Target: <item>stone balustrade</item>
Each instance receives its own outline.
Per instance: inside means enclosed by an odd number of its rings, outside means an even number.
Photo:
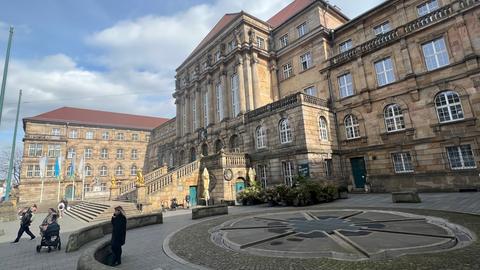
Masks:
[[[146,183],[146,188],[147,194],[151,194],[161,189],[166,186],[171,184],[175,180],[180,180],[193,174],[198,172],[200,165],[200,161],[196,160],[177,169],[158,178]]]
[[[118,188],[120,188],[120,195],[128,193],[136,189],[136,186],[134,181],[131,181],[127,183],[122,185]]]

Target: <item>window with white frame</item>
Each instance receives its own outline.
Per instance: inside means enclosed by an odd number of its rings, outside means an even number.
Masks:
[[[376,36],[389,32],[391,30],[390,23],[387,21],[375,27],[374,28],[374,32]]]
[[[173,152],[170,152],[168,157],[169,159],[169,166],[171,169],[174,165],[174,157]]]
[[[383,86],[394,82],[395,78],[392,61],[390,57],[378,61],[374,63],[375,67],[378,86]]]
[[[257,47],[261,49],[265,49],[265,42],[263,38],[262,37],[258,37],[257,35],[256,39]]]
[[[353,47],[353,43],[351,39],[348,40],[339,44],[339,52],[341,53],[345,52],[349,50]]]
[[[139,139],[139,135],[137,133],[133,133],[132,136],[132,141],[138,141]]]
[[[197,129],[198,125],[198,120],[197,107],[195,95],[192,98],[192,103],[191,101],[192,107],[192,128],[194,132]]]
[[[348,73],[338,77],[338,83],[339,87],[340,97],[343,98],[350,96],[352,96],[354,93],[352,79],[352,77],[350,73]]]
[[[312,59],[311,52],[308,52],[300,56],[300,61],[302,68],[303,72],[304,71],[312,67]]]
[[[293,163],[290,161],[283,161],[282,164],[284,180],[285,185],[290,186],[290,187],[293,186],[293,174],[294,170]]]
[[[40,166],[38,165],[28,165],[27,168],[27,177],[39,177],[40,175]]]
[[[392,157],[395,173],[402,173],[413,172],[412,158],[409,152],[402,152],[398,153],[392,153]]]
[[[292,64],[290,63],[288,63],[282,66],[283,75],[283,79],[287,79],[292,76],[293,72]]]
[[[422,49],[426,66],[428,71],[434,70],[449,64],[449,59],[444,38],[442,37],[426,43],[422,44]]]
[[[209,109],[210,103],[209,105],[208,91],[206,91],[203,95],[203,105],[204,123],[204,127],[206,127],[210,124],[209,113]]]
[[[102,150],[101,148],[101,156],[100,154],[101,159],[108,159],[108,150],[107,148],[103,148]]]
[[[67,152],[67,158],[69,159],[73,158],[76,154],[76,152],[74,148],[69,148]]]
[[[88,184],[84,184],[84,193],[90,192],[90,185]]]
[[[107,176],[108,172],[107,166],[101,166],[100,169],[100,176]]]
[[[326,118],[322,116],[320,116],[319,119],[319,136],[322,141],[327,141],[328,139],[328,128]]]
[[[435,99],[435,105],[438,117],[440,123],[450,122],[460,120],[464,118],[464,115],[459,95],[453,91],[445,91],[438,94]]]
[[[288,119],[282,119],[279,124],[280,142],[282,144],[292,142],[292,132],[289,123]]]
[[[48,145],[48,157],[59,157],[61,154],[61,145]]]
[[[137,166],[135,165],[133,165],[131,166],[130,175],[134,176],[132,175],[136,175],[137,171]]]
[[[123,159],[124,157],[124,150],[122,149],[117,149],[116,154],[116,159]]]
[[[85,176],[92,176],[93,174],[93,170],[91,166],[90,165],[86,165],[84,171],[85,172]]]
[[[233,50],[236,46],[236,42],[235,40],[231,40],[231,41],[227,43],[227,52],[229,52],[233,51]]]
[[[55,165],[47,165],[46,168],[46,176],[49,177],[54,177]]]
[[[116,135],[116,139],[119,140],[124,140],[124,133],[117,133]]]
[[[359,123],[357,117],[355,117],[355,116],[351,114],[346,116],[344,122],[346,130],[346,135],[347,139],[352,139],[359,138],[360,136]]]
[[[240,112],[239,92],[239,79],[237,74],[233,74],[231,77],[231,84],[232,104],[232,109],[233,117],[236,117]]]
[[[74,129],[72,130],[70,130],[69,134],[69,138],[74,139],[78,138],[78,131]]]
[[[255,134],[256,140],[256,147],[257,149],[261,149],[266,148],[266,129],[261,125],[257,127]]]
[[[123,167],[120,165],[119,164],[116,168],[115,173],[118,177],[119,176],[123,175]]]
[[[150,135],[146,135],[145,137],[145,141],[148,142],[149,142],[150,138]]]
[[[216,51],[215,53],[215,57],[214,61],[217,62],[220,60],[221,56],[221,52],[220,51]]]
[[[333,162],[331,158],[329,159],[324,159],[324,167],[325,175],[326,177],[330,177],[333,176]]]
[[[305,94],[313,96],[317,96],[317,92],[315,87],[313,86],[311,86],[306,88],[303,91]]]
[[[439,6],[437,0],[432,0],[425,2],[418,6],[417,7],[417,11],[419,16],[423,16],[439,8]]]
[[[398,104],[391,104],[387,106],[386,106],[384,110],[384,114],[385,124],[387,132],[393,132],[405,129],[405,125],[404,118],[402,111],[402,110]]]
[[[62,135],[61,134],[60,129],[58,128],[52,128],[51,135],[56,136]]]
[[[86,159],[90,159],[92,158],[92,154],[93,150],[92,148],[85,148],[84,153],[85,160]]]
[[[288,46],[289,41],[288,40],[288,34],[284,34],[286,35],[281,36],[279,40],[280,42],[280,47],[283,48],[287,46]]]
[[[308,33],[308,29],[307,24],[308,23],[304,22],[303,23],[298,26],[297,25],[297,30],[298,36],[299,38],[303,36],[307,33]]]
[[[476,168],[476,165],[474,155],[472,150],[471,145],[467,144],[466,145],[454,146],[446,147],[448,158],[450,165],[451,169],[455,170]]]
[[[107,191],[107,184],[105,183],[101,183],[100,186],[100,190],[103,192]]]
[[[102,140],[108,140],[109,138],[109,132],[106,131],[102,133]]]
[[[92,131],[87,131],[85,137],[87,140],[93,140],[94,138],[94,132]]]
[[[223,120],[223,88],[221,82],[217,83],[215,87],[216,101],[216,117],[218,122],[221,122],[219,121]]]
[[[32,143],[30,144],[29,145],[28,156],[31,157],[38,157],[42,156],[43,148],[43,144],[36,143]]]
[[[257,173],[258,173],[262,188],[265,189],[267,188],[267,165],[261,164],[260,163],[257,167]]]
[[[131,152],[131,159],[134,160],[138,159],[138,150],[136,149],[132,149]]]

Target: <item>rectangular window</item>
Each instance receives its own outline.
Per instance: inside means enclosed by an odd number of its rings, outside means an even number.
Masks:
[[[139,137],[140,136],[136,133],[133,133],[132,136],[132,141],[138,141]]]
[[[60,134],[60,129],[58,128],[53,128],[51,132],[51,135],[55,136],[59,136]]]
[[[283,75],[283,79],[286,79],[292,76],[293,72],[293,69],[291,63],[288,63],[282,66]]]
[[[35,143],[29,145],[29,157],[40,157],[42,156],[43,148],[43,144]]]
[[[439,6],[437,0],[430,0],[418,6],[417,7],[417,11],[419,16],[423,16],[439,8]]]
[[[123,149],[117,149],[116,155],[116,159],[122,159],[124,158],[124,154]]]
[[[447,154],[451,169],[456,170],[461,169],[465,169],[476,168],[475,158],[474,157],[473,152],[470,145],[459,145],[461,146],[457,146],[447,147]]]
[[[282,162],[283,173],[285,185],[290,186],[290,187],[293,186],[293,173],[294,169],[293,165],[291,161],[284,161],[286,162]]]
[[[236,47],[236,43],[235,40],[231,40],[233,41],[228,42],[227,47],[227,52],[229,52],[234,51],[232,50]]]
[[[204,127],[206,127],[210,124],[209,120],[209,106],[208,91],[204,93],[203,98],[203,105],[204,123]]]
[[[389,57],[374,63],[375,67],[378,86],[383,86],[394,82],[395,78],[392,61],[390,57]]]
[[[427,69],[429,71],[445,66],[449,64],[449,59],[444,38],[443,37],[438,39],[428,42],[422,45],[422,48]]]
[[[88,140],[93,140],[94,138],[94,132],[92,131],[87,131],[86,134],[85,138]]]
[[[220,122],[222,119],[223,121],[223,88],[221,84],[222,83],[217,83],[215,88],[216,94],[216,117],[218,122]]]
[[[287,46],[288,46],[288,34],[283,35],[282,38],[281,36],[279,40],[280,42],[280,47],[283,48]]]
[[[186,101],[184,101],[182,105],[183,105],[183,113],[182,118],[183,130],[183,134],[184,136],[187,132],[187,110]]]
[[[340,93],[340,97],[342,98],[346,97],[351,96],[355,93],[353,93],[353,88],[352,77],[350,73],[348,73],[338,77],[338,81]]]
[[[34,165],[28,165],[27,168],[27,177],[33,177],[34,169]]]
[[[90,192],[90,185],[88,184],[84,184],[84,193]]]
[[[197,112],[197,107],[195,95],[192,98],[191,105],[192,103],[192,126],[193,124],[192,130],[194,131],[196,130],[198,126],[197,125],[198,120],[197,117],[198,117]]]
[[[326,177],[330,177],[333,176],[333,163],[332,159],[325,159],[324,161],[324,165],[325,175]]]
[[[101,150],[101,159],[108,159],[108,149],[104,148],[102,149]]]
[[[54,175],[54,165],[47,165],[46,168],[46,176],[49,177],[53,177]]]
[[[48,145],[48,157],[56,157],[60,156],[61,150],[61,145]]]
[[[69,148],[67,154],[67,158],[71,159],[72,158],[76,155],[76,152],[74,148]]]
[[[146,135],[145,138],[146,138],[146,142],[149,142],[150,138],[150,135]]]
[[[391,30],[390,25],[388,21],[385,22],[375,27],[374,28],[374,32],[376,36],[389,32]]]
[[[84,155],[85,158],[88,159],[92,158],[92,154],[93,150],[92,148],[85,148]]]
[[[138,159],[138,150],[136,149],[132,149],[131,154],[131,159],[135,160]]]
[[[351,49],[353,45],[352,44],[352,40],[350,39],[342,43],[340,43],[339,47],[339,51],[340,53],[345,52]]]
[[[116,139],[119,140],[124,140],[124,134],[122,133],[117,133],[116,135]]]
[[[412,161],[410,153],[406,152],[402,152],[400,153],[393,153],[392,156],[393,163],[395,172],[398,173],[402,173],[413,172],[414,170],[413,171]]]
[[[106,166],[102,166],[100,169],[100,176],[107,176],[107,171],[108,173],[107,168]]]
[[[109,132],[106,132],[106,131],[102,133],[102,140],[108,140],[109,138]]]
[[[233,117],[236,117],[240,112],[239,92],[239,79],[237,74],[233,74],[231,78],[231,83],[232,103],[232,109]]]
[[[257,47],[261,49],[265,49],[265,42],[263,38],[257,36],[256,40],[257,44]]]
[[[306,94],[312,96],[316,96],[317,94],[316,88],[313,86],[311,86],[306,88],[302,91]]]
[[[302,23],[301,25],[297,26],[297,30],[298,36],[299,38],[303,36],[307,33],[308,33],[308,29],[307,24],[306,22]]]
[[[258,165],[257,167],[259,178],[260,181],[263,189],[266,189],[267,187],[267,166],[265,165]]]
[[[214,61],[217,62],[220,60],[221,56],[221,52],[220,51],[216,51],[215,56],[215,57]]]
[[[103,192],[107,191],[107,184],[106,183],[101,183],[100,185],[102,193]]]
[[[311,68],[312,64],[312,57],[310,52],[308,52],[300,56],[300,61],[302,68],[303,72],[304,71],[308,69]]]
[[[78,131],[76,130],[71,130],[69,133],[69,138],[74,139],[78,138]]]

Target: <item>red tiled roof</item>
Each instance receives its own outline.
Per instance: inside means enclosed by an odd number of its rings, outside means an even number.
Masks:
[[[235,19],[242,13],[240,12],[236,13],[233,13],[225,14],[217,23],[212,29],[197,46],[187,58],[187,60],[193,55],[197,52],[206,44],[216,35],[226,26]]]
[[[293,16],[302,10],[309,5],[315,1],[313,0],[295,0],[287,6],[281,10],[267,21],[273,28],[275,28],[279,26]]]
[[[25,118],[23,119],[24,123],[27,121],[39,121],[65,123],[102,126],[122,128],[129,128],[136,129],[151,130],[160,125],[168,121],[170,119],[164,118],[118,113],[95,110],[84,109],[68,107],[63,107],[58,109],[32,117]]]

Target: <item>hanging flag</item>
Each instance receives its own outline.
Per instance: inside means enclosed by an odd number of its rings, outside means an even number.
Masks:
[[[62,159],[61,156],[58,156],[56,159],[54,169],[54,176],[58,179],[60,180],[61,172],[62,161],[60,160]]]
[[[47,162],[47,158],[48,157],[44,156],[40,158],[39,161],[40,172],[40,176],[42,179],[45,175],[45,171]]]
[[[70,168],[69,175],[72,179],[75,175],[75,161],[76,157],[74,154],[71,159],[71,163],[70,166],[71,164]]]
[[[83,177],[84,173],[84,165],[85,161],[84,160],[84,156],[82,156],[79,163],[77,170],[78,175],[81,177]]]

